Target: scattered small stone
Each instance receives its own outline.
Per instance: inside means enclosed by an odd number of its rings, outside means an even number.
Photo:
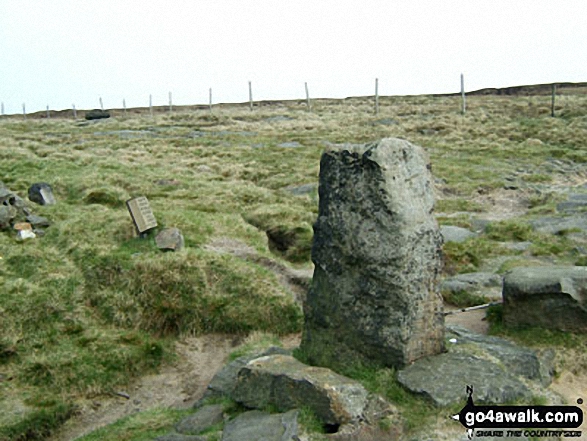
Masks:
[[[130,398],[129,394],[123,391],[117,391],[113,393],[115,394],[113,395],[119,396],[126,399],[130,399]]]
[[[177,180],[173,179],[162,179],[154,181],[157,185],[166,186],[175,186],[181,184],[181,182]]]
[[[36,229],[36,228],[32,231],[39,237],[41,237],[45,236],[46,233],[45,230],[41,229]]]
[[[196,171],[200,173],[212,173],[213,171],[214,170],[210,167],[206,165],[198,165],[200,166],[196,167]]]
[[[291,142],[286,142],[278,144],[277,146],[283,148],[297,148],[302,146],[299,142],[295,141]]]
[[[38,204],[43,205],[53,205],[56,203],[51,186],[46,183],[35,183],[29,188],[28,192],[28,196],[29,200]]]
[[[49,227],[51,223],[50,222],[46,217],[34,215],[27,215],[26,218],[27,222],[31,224],[33,228],[40,227]]]
[[[302,196],[310,194],[315,191],[317,190],[318,185],[314,183],[308,183],[310,184],[306,184],[295,186],[291,186],[285,187],[285,190],[296,196]]]
[[[179,229],[175,228],[166,228],[159,232],[155,238],[156,244],[159,249],[166,250],[177,251],[181,250],[184,246],[184,239]]]
[[[13,229],[18,231],[25,230],[31,230],[33,229],[30,223],[26,222],[20,222],[15,224],[14,223]]]
[[[17,235],[17,240],[22,241],[23,241],[27,239],[33,239],[37,236],[36,235],[33,231],[29,230],[20,230]]]

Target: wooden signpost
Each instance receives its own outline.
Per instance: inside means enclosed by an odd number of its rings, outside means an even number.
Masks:
[[[157,223],[147,198],[143,196],[126,200],[127,207],[134,223],[138,233],[141,235],[148,230],[157,227]]]

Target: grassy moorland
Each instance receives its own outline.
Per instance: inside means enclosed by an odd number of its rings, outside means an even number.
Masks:
[[[309,249],[317,210],[317,185],[320,155],[329,143],[361,143],[385,137],[400,137],[425,147],[430,155],[437,188],[439,222],[469,227],[474,213],[495,219],[487,234],[462,244],[446,244],[446,273],[475,271],[490,257],[510,254],[501,271],[517,264],[521,257],[500,244],[509,241],[531,241],[530,257],[575,264],[583,258],[567,235],[549,236],[530,230],[528,219],[553,212],[561,187],[584,183],[587,170],[587,87],[559,90],[556,119],[550,116],[550,95],[470,96],[466,115],[460,115],[460,97],[449,96],[380,97],[380,113],[374,116],[372,99],[315,100],[310,114],[302,101],[259,103],[252,112],[245,106],[218,105],[213,109],[178,108],[172,113],[116,113],[110,119],[90,122],[57,117],[50,119],[5,117],[0,120],[0,181],[23,198],[32,182],[50,182],[58,202],[56,206],[31,206],[35,214],[48,217],[52,223],[43,237],[19,243],[11,230],[0,234],[0,439],[41,439],[76,412],[76,400],[108,394],[137,377],[154,371],[173,358],[173,342],[182,336],[216,332],[246,334],[255,330],[280,335],[301,331],[302,314],[291,292],[266,265],[206,247],[218,239],[229,239],[289,267],[310,269]],[[124,201],[138,195],[147,195],[160,226],[178,226],[186,239],[185,251],[165,254],[155,248],[153,237],[137,239]],[[269,248],[266,231],[286,244],[286,249]],[[524,209],[521,216],[512,207]]]

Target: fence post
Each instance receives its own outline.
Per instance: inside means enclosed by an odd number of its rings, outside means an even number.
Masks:
[[[24,120],[28,119],[26,117],[26,111],[25,104],[24,102],[22,106],[23,110],[23,118]]]
[[[127,109],[125,100],[123,97],[123,106],[125,118],[127,115]]]
[[[101,110],[104,111],[104,108],[102,98],[100,97],[99,99]]]
[[[1,106],[1,115],[3,116],[5,113],[4,108],[4,104],[2,101]]]
[[[50,119],[50,114],[49,105],[47,105],[46,108],[46,118],[49,119]]]
[[[552,84],[552,88],[551,105],[551,117],[555,117],[555,107],[556,91],[557,87],[556,84]]]
[[[77,113],[76,109],[75,104],[72,104],[73,114],[74,120],[77,120]]]
[[[212,113],[212,88],[210,88],[209,91],[209,112]]]
[[[171,114],[172,110],[172,92],[169,92],[169,111]]]
[[[252,90],[252,86],[251,81],[248,82],[249,88],[249,105],[251,112],[253,109],[253,101]]]
[[[311,111],[311,105],[309,93],[308,84],[309,83],[305,82],[305,86],[306,98],[307,108],[310,113]]]
[[[152,100],[152,95],[149,95],[149,106],[150,116],[153,117],[153,113]]]
[[[462,114],[465,115],[466,111],[466,100],[464,84],[464,76],[461,72],[461,87],[462,107]]]
[[[375,83],[375,115],[378,115],[379,113],[379,103],[378,84],[378,78],[376,78]]]

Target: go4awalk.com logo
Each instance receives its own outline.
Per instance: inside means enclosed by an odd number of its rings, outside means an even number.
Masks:
[[[476,406],[472,400],[473,386],[467,386],[468,399],[464,408],[451,418],[460,422],[467,430],[468,438],[488,436],[499,437],[581,437],[581,430],[574,430],[581,427],[583,420],[583,412],[578,406]],[[578,404],[582,404],[584,400],[578,399]]]

